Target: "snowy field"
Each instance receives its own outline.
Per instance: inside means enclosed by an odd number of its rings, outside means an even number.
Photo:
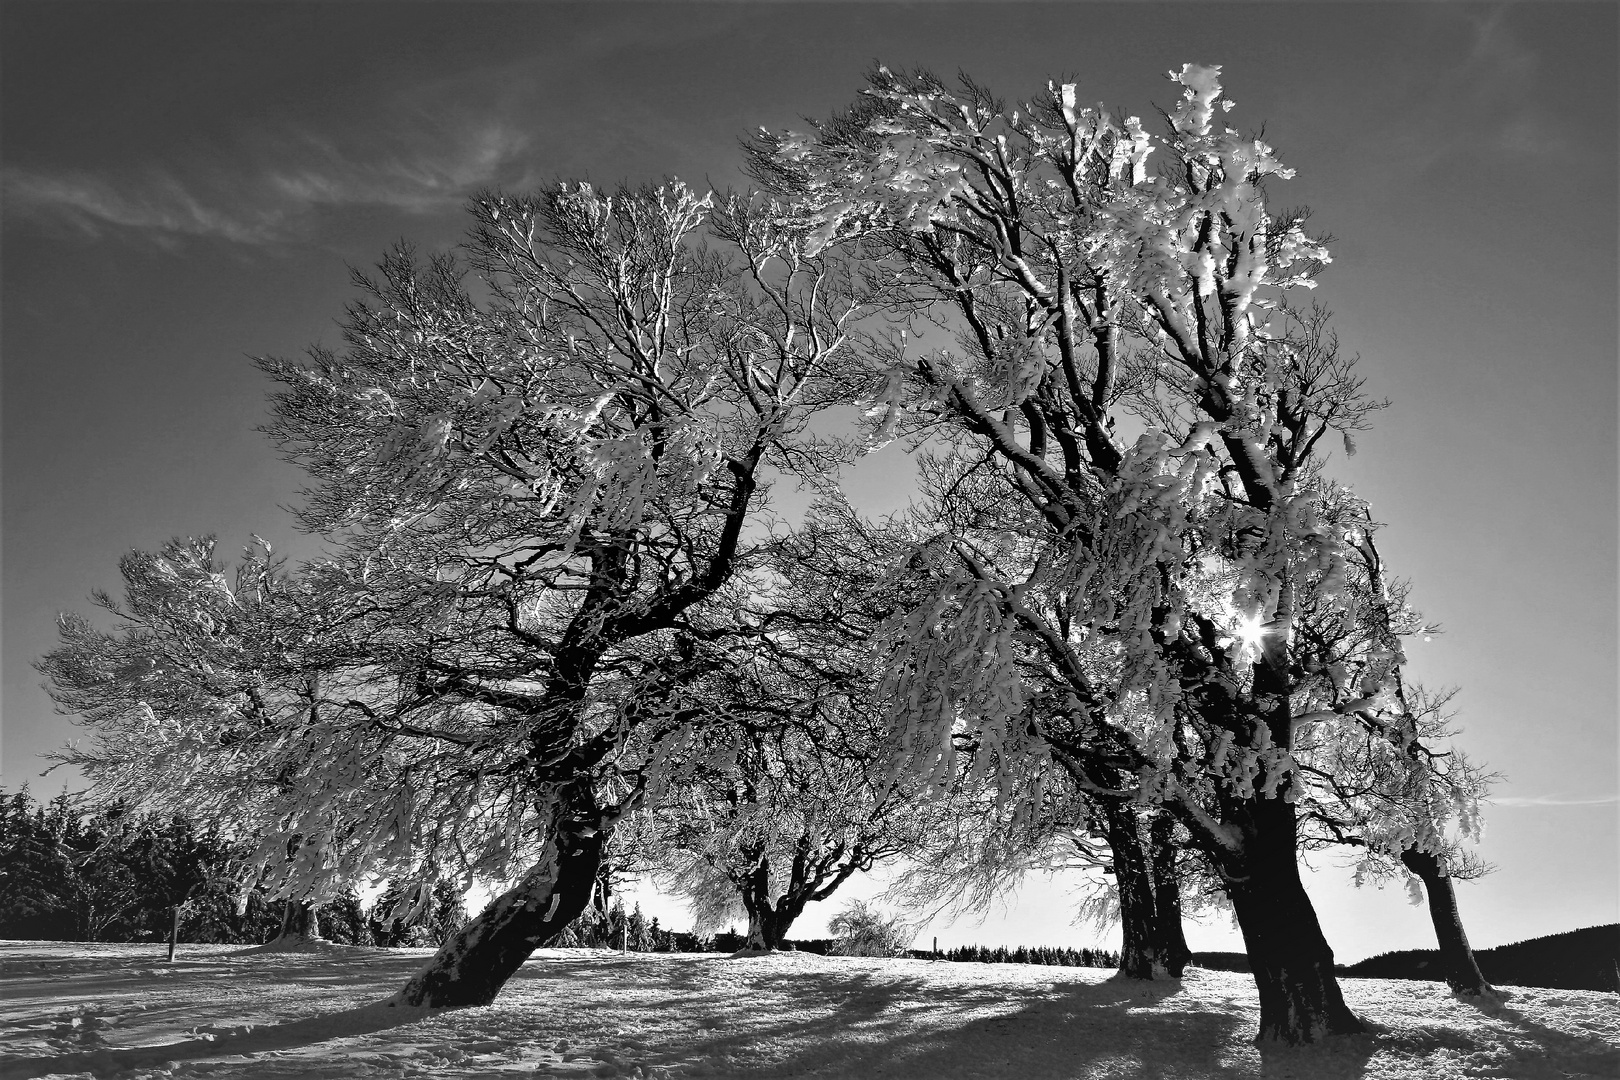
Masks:
[[[1147,990],[1121,985],[1100,969],[831,958],[799,953],[736,959],[714,954],[621,954],[599,950],[541,950],[490,1007],[434,1012],[379,1007],[429,952],[330,946],[319,952],[246,955],[236,946],[188,946],[171,966],[155,946],[0,942],[0,1077],[255,1078],[762,1077],[1039,1078],[1370,1078],[1547,1078],[1620,1076],[1620,1004],[1614,994],[1511,987],[1505,1004],[1485,1009],[1458,1002],[1436,983],[1345,979],[1350,1005],[1379,1030],[1335,1049],[1262,1055],[1250,1045],[1259,1006],[1247,975],[1193,970],[1183,982]]]

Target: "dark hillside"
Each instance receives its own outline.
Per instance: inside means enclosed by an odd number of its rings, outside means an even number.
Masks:
[[[1251,969],[1247,954],[1242,952],[1193,952],[1190,962],[1191,965],[1209,970],[1217,970],[1248,973]]]
[[[1620,990],[1620,924],[1608,924],[1533,939],[1476,952],[1476,957],[1486,978],[1494,984],[1609,991]],[[1436,950],[1408,950],[1375,956],[1342,970],[1345,976],[1442,980]]]

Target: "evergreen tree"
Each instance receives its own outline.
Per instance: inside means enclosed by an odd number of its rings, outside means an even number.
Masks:
[[[653,939],[650,927],[638,901],[627,920],[627,932],[628,950],[638,952],[653,952]]]
[[[73,913],[79,890],[78,875],[72,852],[65,841],[67,822],[60,813],[50,814],[34,803],[26,787],[0,802],[0,936],[25,939],[75,940],[79,933]]]

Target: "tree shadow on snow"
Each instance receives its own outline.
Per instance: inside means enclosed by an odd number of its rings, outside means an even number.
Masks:
[[[1191,1075],[1228,1080],[1358,1080],[1381,1045],[1376,1033],[1295,1050],[1254,1050],[1251,1014],[1219,1009],[1175,1008],[1165,1002],[1182,991],[1181,983],[1114,980],[1018,985],[935,982],[859,971],[763,970],[749,980],[753,1007],[739,1002],[699,1022],[699,1032],[665,1043],[647,1062],[698,1076],[759,1077],[794,1076],[915,1078],[919,1080],[1044,1076],[1132,1078]],[[638,1007],[619,1003],[618,1019],[629,1029],[654,1026],[663,1003]],[[706,984],[702,966],[694,965],[685,976],[665,983],[678,992],[700,993]]]
[[[364,1035],[411,1023],[432,1015],[430,1010],[389,1007],[384,1001],[274,1024],[256,1025],[243,1024],[205,1031],[201,1037],[177,1043],[121,1049],[107,1048],[88,1049],[32,1058],[12,1058],[0,1061],[0,1075],[18,1080],[54,1074],[90,1073],[98,1077],[116,1075],[129,1070],[166,1066],[176,1062],[234,1055],[249,1055],[297,1049],[336,1038]]]
[[[749,980],[756,1008],[739,1007],[700,1025],[700,1032],[664,1046],[652,1063],[696,1075],[774,1077],[779,1075],[916,1077],[937,1080],[972,1077],[1112,1076],[1126,1077],[1192,1073],[1234,1079],[1253,1076],[1252,1053],[1245,1064],[1223,1060],[1222,1049],[1242,1040],[1234,1030],[1241,1021],[1229,1013],[1191,1010],[1160,1011],[1161,1002],[1182,990],[1178,983],[1072,982],[1014,987],[965,983],[944,984],[859,971],[763,970]],[[648,1004],[644,1021],[628,1010],[619,1017],[626,1027],[655,1024],[657,1007]],[[703,972],[694,968],[690,988],[698,991]]]
[[[1374,1055],[1390,1048],[1383,1039],[1381,1030],[1375,1025],[1370,1025],[1368,1033],[1351,1036],[1334,1036],[1319,1044],[1296,1047],[1276,1046],[1262,1046],[1259,1050],[1261,1065],[1260,1075],[1268,1080],[1357,1080],[1365,1075],[1370,1060]]]
[[[278,983],[290,981],[334,987],[358,987],[405,979],[427,961],[427,955],[372,948],[319,956],[287,952],[252,955],[241,952],[187,952],[184,945],[174,962],[167,962],[161,945],[149,955],[140,955],[0,962],[0,975],[13,999],[28,996],[31,989],[47,997],[96,999],[139,996],[158,978],[167,982],[224,978],[261,979]]]
[[[1486,998],[1454,994],[1456,1001],[1494,1019],[1515,1027],[1540,1046],[1562,1071],[1576,1070],[1598,1076],[1620,1076],[1620,1052],[1610,1043],[1600,1038],[1585,1037],[1542,1024],[1511,1005],[1511,991],[1504,993],[1504,1000],[1496,1001]]]
[[[35,998],[42,1022],[64,1010],[55,1002],[76,1001],[98,1003],[89,1012],[118,1014],[127,1011],[127,1003],[147,998],[155,976],[168,985],[191,982],[205,986],[222,979],[237,985],[289,986],[353,998],[345,991],[376,990],[384,994],[425,963],[425,955],[356,949],[351,952],[311,957],[289,952],[248,956],[218,952],[180,957],[170,965],[160,956],[132,955],[36,964],[6,974],[12,1001]],[[380,1000],[370,1004],[280,1021],[203,1024],[186,1033],[199,1037],[166,1044],[119,1048],[105,1045],[101,1026],[81,1028],[78,1047],[48,1055],[0,1057],[0,1076],[23,1078],[58,1073],[89,1073],[102,1076],[179,1061],[296,1049],[340,1037],[367,1034],[423,1019],[428,1010],[389,1008]],[[143,1022],[176,1020],[182,1024],[199,1013],[196,1001],[159,996],[154,1003],[140,1005]]]
[[[858,1042],[810,1039],[792,1064],[807,1071],[832,1075],[906,1075],[935,1078],[987,1076],[1084,1076],[1093,1073],[1122,1076],[1194,1071],[1211,1076],[1239,1076],[1220,1061],[1219,1048],[1231,1042],[1236,1021],[1229,1014],[1195,1010],[1160,1012],[1155,1008],[1181,988],[1175,983],[1136,984],[1111,979],[1100,983],[1073,982],[1041,987],[1009,999],[1002,988],[892,984],[885,986],[881,1010],[869,1007],[879,995],[868,993],[855,999],[864,1007],[855,1014],[847,1005],[834,1009],[820,1024],[831,1037],[864,1020],[872,1037]],[[906,1013],[926,1009],[933,1024],[914,1029]],[[936,1023],[941,1009],[960,1013],[960,1021]],[[1008,1004],[1016,1007],[987,1016],[983,1010]]]

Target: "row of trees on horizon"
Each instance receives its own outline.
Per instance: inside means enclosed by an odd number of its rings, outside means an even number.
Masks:
[[[372,874],[426,902],[444,882],[476,880],[501,890],[397,995],[410,1006],[487,1003],[535,947],[560,939],[592,906],[605,864],[688,898],[700,931],[745,921],[751,950],[776,948],[805,909],[883,860],[898,866],[897,898],[909,908],[984,908],[1031,871],[1075,866],[1096,884],[1085,913],[1122,925],[1121,975],[1178,978],[1188,959],[1182,913],[1222,905],[1240,924],[1259,995],[1261,1040],[1301,1043],[1365,1030],[1346,1004],[1298,866],[1302,848],[1344,851],[1366,877],[1405,878],[1428,903],[1451,985],[1488,995],[1459,920],[1453,883],[1485,869],[1469,854],[1488,777],[1453,746],[1445,699],[1408,678],[1403,642],[1431,632],[1379,550],[1375,509],[1328,473],[1328,445],[1352,451],[1378,409],[1321,307],[1300,302],[1331,258],[1302,210],[1280,208],[1271,191],[1291,174],[1266,143],[1226,127],[1218,69],[1186,65],[1160,136],[1055,84],[1014,108],[973,82],[878,67],[854,105],[799,134],[761,132],[745,145],[755,192],[561,183],[530,195],[480,193],[462,249],[424,259],[403,245],[357,282],[340,349],[257,362],[276,387],[267,435],[310,478],[297,518],[328,554],[292,567],[257,540],[230,566],[206,537],[124,557],[122,597],[99,595],[100,616],[63,616],[60,646],[39,662],[59,707],[82,718],[89,739],[65,754],[104,802],[175,807],[226,832],[273,896],[308,905]],[[859,512],[838,487],[841,468],[896,439],[915,468],[918,492],[906,511],[879,520]],[[775,516],[770,492],[787,484],[815,495],[801,521]]]
[[[438,947],[466,921],[462,895],[441,881],[432,906],[412,923],[390,917],[400,890],[374,887],[369,905],[352,888],[321,904],[295,905],[273,899],[245,862],[243,846],[224,839],[215,825],[199,825],[180,815],[138,814],[121,805],[88,812],[65,793],[41,805],[25,787],[0,799],[0,939],[123,943],[160,942],[173,935],[178,942],[290,946],[313,940],[360,946]],[[834,918],[835,938],[778,942],[779,946],[823,954],[932,956],[953,961],[1112,967],[1119,954],[1095,948],[958,946],[936,953],[912,950],[913,929],[858,900]],[[732,952],[746,948],[749,939],[734,927],[711,936],[671,930],[643,913],[639,902],[627,911],[613,884],[622,877],[604,872],[591,906],[549,943],[556,947],[608,948],[637,952]]]
[[[180,942],[261,945],[289,936],[316,937],[342,944],[437,947],[466,921],[461,895],[443,884],[426,910],[410,922],[389,915],[401,895],[397,888],[376,888],[370,905],[350,888],[309,912],[304,905],[275,898],[249,864],[244,844],[225,838],[217,823],[199,823],[177,814],[142,814],[117,804],[89,812],[65,793],[41,805],[26,788],[0,796],[0,939],[106,942],[164,941],[176,936]]]

